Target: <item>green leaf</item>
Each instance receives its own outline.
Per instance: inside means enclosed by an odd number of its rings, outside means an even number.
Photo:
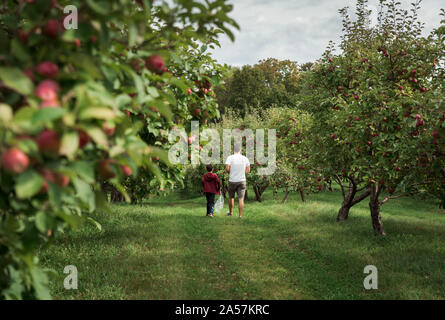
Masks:
[[[170,82],[174,85],[176,86],[184,92],[184,93],[187,92],[187,88],[188,88],[184,81],[183,81],[179,79],[173,78],[169,80],[171,81]]]
[[[84,54],[74,54],[70,56],[70,59],[73,64],[81,69],[87,73],[95,79],[102,79],[102,74],[99,68],[98,67],[98,62],[94,61],[94,60],[91,56]]]
[[[8,87],[14,90],[23,95],[28,95],[32,94],[34,90],[34,86],[31,80],[18,68],[13,68],[5,67],[0,69],[0,80]]]
[[[157,108],[161,114],[162,115],[169,121],[171,121],[173,115],[169,106],[161,101],[157,100],[148,100],[144,102],[146,102],[148,106],[152,107],[152,106]]]
[[[79,138],[77,133],[75,132],[68,132],[63,135],[61,141],[60,154],[65,155],[71,160],[75,153],[78,149],[79,143]]]
[[[86,128],[86,131],[91,138],[99,145],[100,145],[106,149],[108,149],[108,140],[107,136],[104,131],[97,127],[90,127]]]
[[[53,183],[49,183],[50,186],[49,191],[49,199],[51,204],[56,208],[60,206],[62,199],[62,192],[61,188],[57,185]]]
[[[77,179],[73,179],[73,183],[75,187],[76,191],[76,195],[78,196],[81,201],[88,205],[90,214],[91,212],[95,211],[95,196],[91,186],[83,180],[75,178]]]
[[[100,223],[92,218],[91,217],[87,217],[87,222],[91,223],[92,225],[96,226],[96,228],[100,231],[102,231],[102,227]]]
[[[15,186],[15,190],[18,198],[21,199],[29,198],[33,196],[39,192],[43,184],[43,179],[38,173],[33,170],[27,170],[18,177],[17,183]]]
[[[136,44],[136,40],[138,33],[137,27],[135,23],[130,23],[128,27],[129,41],[129,46],[133,46]]]
[[[11,44],[12,51],[15,57],[17,57],[22,63],[26,63],[31,60],[31,58],[28,52],[23,44],[17,39],[12,39]]]
[[[51,296],[48,287],[48,278],[45,272],[41,269],[35,266],[32,270],[32,279],[33,285],[37,299],[44,300],[50,300]]]
[[[34,113],[38,110],[35,109],[30,107],[26,107],[19,109],[15,114],[13,120],[13,124],[22,130],[29,133],[36,133],[41,131],[42,129],[42,125],[40,124],[36,124],[33,120]]]
[[[91,9],[92,9],[97,13],[106,16],[110,13],[110,2],[107,0],[87,0],[87,3]]]
[[[54,224],[54,217],[51,216],[47,213],[41,211],[37,213],[35,219],[35,223],[37,228],[40,232],[45,233],[48,231],[46,230],[52,229]]]
[[[123,107],[130,103],[131,103],[132,99],[126,94],[120,94],[116,99],[117,106],[119,109],[123,109]]]
[[[12,109],[9,105],[1,103],[0,104],[0,124],[7,125],[9,124],[13,117],[13,113]]]
[[[25,140],[20,140],[17,144],[18,148],[27,154],[35,154],[35,156],[38,152],[38,148],[37,144],[34,140],[28,139],[23,139]]]
[[[157,89],[154,87],[148,87],[147,90],[149,95],[153,98],[157,98],[159,97],[159,93]]]
[[[95,119],[110,120],[114,119],[115,115],[114,111],[108,108],[104,107],[93,107],[89,108],[86,108],[81,111],[80,112],[79,117],[81,120],[90,119]]]
[[[32,121],[35,123],[41,123],[50,122],[60,118],[66,113],[66,110],[62,108],[42,108],[44,109],[40,109],[33,114]]]
[[[77,161],[72,164],[72,167],[80,177],[88,183],[94,183],[95,179],[94,169],[94,165],[90,162],[86,161]]]

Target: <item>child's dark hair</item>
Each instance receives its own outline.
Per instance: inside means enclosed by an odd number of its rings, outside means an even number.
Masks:
[[[211,164],[207,164],[209,165],[206,165],[206,169],[208,173],[209,172],[213,171],[213,166]]]

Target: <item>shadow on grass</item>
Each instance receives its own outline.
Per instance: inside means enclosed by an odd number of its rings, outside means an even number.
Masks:
[[[83,268],[82,279],[90,292],[95,292],[98,296],[115,287],[117,297],[143,299],[269,299],[319,298],[326,299],[379,298],[416,298],[416,288],[420,298],[444,298],[445,286],[441,272],[445,269],[445,252],[441,244],[445,234],[444,228],[436,222],[404,220],[398,216],[393,216],[383,221],[388,237],[373,237],[370,218],[363,215],[354,215],[347,221],[336,224],[333,210],[322,207],[323,212],[313,214],[308,204],[299,205],[291,209],[284,208],[280,216],[275,211],[282,208],[275,203],[269,202],[252,206],[251,210],[262,209],[242,220],[218,217],[212,220],[198,214],[194,209],[203,208],[203,202],[181,202],[172,211],[163,203],[152,207],[155,211],[164,206],[162,214],[152,213],[150,203],[147,208],[118,206],[118,214],[109,216],[103,220],[104,233],[78,232],[58,238],[58,247],[64,247],[69,250],[60,252],[54,249],[52,253],[56,263],[63,265],[69,258]],[[363,288],[363,267],[370,264],[376,265],[381,275],[378,292],[365,292]],[[128,209],[132,212],[121,212],[119,208]],[[320,199],[313,200],[317,202],[324,202]],[[61,296],[68,294],[61,291]]]

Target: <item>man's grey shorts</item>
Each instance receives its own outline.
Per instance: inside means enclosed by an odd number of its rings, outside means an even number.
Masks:
[[[235,197],[235,193],[237,193],[238,197],[238,199],[244,199],[244,197],[246,190],[246,181],[243,181],[239,182],[229,182],[228,187],[229,198],[233,198]]]

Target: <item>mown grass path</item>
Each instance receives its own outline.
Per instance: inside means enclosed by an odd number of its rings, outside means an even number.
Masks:
[[[104,228],[101,233],[91,226],[59,236],[52,246],[41,251],[40,257],[45,265],[57,271],[60,277],[52,282],[52,293],[58,299],[445,299],[445,211],[438,209],[436,204],[419,199],[398,199],[385,205],[382,212],[387,237],[375,237],[372,232],[367,203],[362,203],[352,209],[350,219],[343,223],[336,223],[335,218],[340,202],[340,195],[336,192],[313,195],[306,204],[301,203],[296,195],[291,196],[285,205],[280,205],[280,199],[267,194],[263,203],[248,202],[243,220],[220,213],[213,219],[205,217],[205,198],[182,200],[174,197],[151,200],[142,206],[114,205],[111,213],[96,216]],[[366,291],[363,287],[363,268],[367,265],[376,265],[379,272],[379,290]],[[63,290],[63,268],[67,265],[76,265],[79,273],[79,290]]]

